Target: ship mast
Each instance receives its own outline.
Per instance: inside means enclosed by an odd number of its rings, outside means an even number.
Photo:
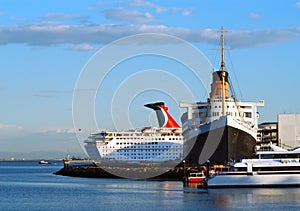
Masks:
[[[224,52],[225,48],[224,45],[225,41],[224,36],[224,29],[222,25],[221,29],[221,33],[222,47],[222,57],[221,66],[222,76],[221,74],[222,78],[222,116],[226,115],[225,100],[225,75],[226,77],[225,68],[225,57]]]

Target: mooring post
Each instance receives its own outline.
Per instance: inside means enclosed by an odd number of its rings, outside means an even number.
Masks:
[[[210,162],[208,159],[206,162],[206,175],[205,175],[207,179],[209,178],[210,174]]]
[[[185,160],[181,161],[183,162],[183,180],[184,186],[186,186],[188,182],[186,174],[186,164],[185,166],[186,162]]]

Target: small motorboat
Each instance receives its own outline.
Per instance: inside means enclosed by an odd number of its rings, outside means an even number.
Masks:
[[[189,174],[188,179],[188,183],[200,183],[205,179],[205,175],[203,171],[199,172],[194,172]]]

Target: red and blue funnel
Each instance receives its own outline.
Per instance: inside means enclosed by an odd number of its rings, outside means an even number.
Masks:
[[[144,105],[144,106],[152,109],[155,110],[157,117],[159,125],[159,127],[166,128],[180,128],[180,127],[177,123],[168,112],[168,106],[167,108],[163,102],[158,102],[156,103],[152,103]]]

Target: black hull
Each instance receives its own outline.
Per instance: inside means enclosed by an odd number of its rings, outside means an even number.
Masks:
[[[229,162],[238,161],[244,158],[253,158],[256,141],[251,135],[243,131],[229,126],[225,126],[225,127],[213,130],[199,135],[193,139],[185,141],[184,146],[184,150],[185,160],[188,165],[198,165],[204,164],[208,159],[211,164],[226,164]],[[216,147],[207,147],[207,143],[213,143],[214,142]]]

